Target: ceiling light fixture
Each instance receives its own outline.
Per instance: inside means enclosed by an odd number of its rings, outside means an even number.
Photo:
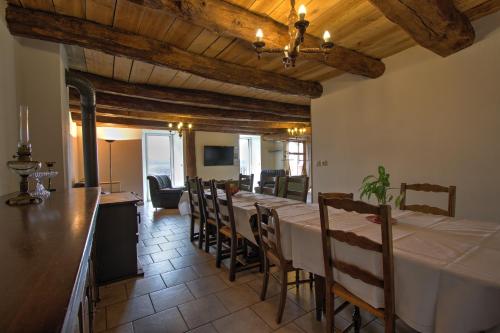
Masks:
[[[304,41],[304,36],[309,25],[309,22],[305,18],[307,12],[306,8],[303,4],[299,6],[298,12],[295,11],[295,0],[291,0],[291,8],[288,20],[288,31],[290,39],[289,43],[282,48],[265,48],[264,35],[262,28],[258,28],[256,34],[256,39],[253,43],[255,49],[258,57],[260,59],[262,53],[275,53],[284,55],[283,62],[286,68],[295,66],[296,60],[300,53],[324,54],[326,57],[334,46],[329,31],[325,31],[323,35],[323,41],[318,48],[301,48],[301,46]]]

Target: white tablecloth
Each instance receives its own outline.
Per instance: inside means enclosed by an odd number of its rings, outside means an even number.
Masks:
[[[405,211],[393,210],[392,215],[398,221],[393,226],[396,314],[411,327],[422,332],[457,333],[476,332],[500,325],[500,223],[457,219]],[[253,242],[249,219],[256,213],[253,204],[257,201],[276,208],[279,215],[284,256],[292,260],[295,267],[324,276],[319,210],[317,204],[305,204],[292,200],[257,194],[240,192],[233,199],[237,231]],[[380,243],[380,226],[369,222],[364,215],[330,209],[330,226],[335,229],[352,231]],[[332,251],[336,258],[355,264],[382,277],[381,256],[377,254],[334,241]],[[376,307],[383,307],[382,290],[334,271],[336,279],[352,292]]]
[[[476,332],[500,325],[500,223],[455,219],[406,211],[393,210],[393,216],[398,222],[393,227],[396,309],[396,314],[410,326],[421,332]],[[319,212],[316,204],[277,209],[280,216],[282,236],[282,244],[287,258],[293,260],[293,266],[324,276]],[[341,230],[350,230],[380,243],[380,226],[367,221],[364,215],[332,210],[330,214],[330,227]],[[335,241],[332,250],[336,258],[358,265],[382,277],[381,256]],[[383,307],[382,291],[335,271],[335,278],[352,292],[376,307]]]

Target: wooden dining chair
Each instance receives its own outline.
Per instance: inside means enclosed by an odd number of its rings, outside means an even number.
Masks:
[[[309,188],[309,177],[305,176],[288,176],[285,178],[284,191],[284,197],[287,198],[296,200],[306,202]]]
[[[217,195],[217,191],[212,191],[212,183],[218,183],[214,180],[203,182],[204,191],[203,192],[203,202],[205,217],[205,221],[204,242],[204,246],[205,252],[209,253],[210,247],[217,244],[217,216],[215,206],[215,202]]]
[[[281,177],[277,176],[274,181],[274,185],[272,188],[268,187],[263,188],[261,192],[264,194],[275,196],[278,196],[280,186],[284,186],[279,182],[284,182],[284,178],[286,177]],[[283,178],[283,180],[281,180],[279,179]]]
[[[363,309],[384,321],[386,333],[395,332],[395,308],[392,228],[390,222],[391,209],[389,205],[376,206],[360,201],[355,201],[347,199],[319,196],[321,228],[326,287],[326,305],[327,333],[335,332],[335,316],[349,304],[354,305],[355,309],[353,316],[353,322],[347,329],[353,328],[356,333],[360,331],[361,325],[361,317],[359,309]],[[331,207],[357,213],[378,215],[381,219],[381,244],[362,236],[356,235],[355,233],[331,229],[328,213],[328,207]],[[339,260],[332,256],[332,242],[340,242],[369,251],[378,252],[382,257],[382,263],[383,277],[376,276],[372,273],[351,263]],[[343,273],[366,284],[382,289],[384,296],[384,308],[375,308],[362,299],[356,296],[334,279],[333,269]],[[334,302],[336,295],[343,299],[344,303],[334,310]]]
[[[202,247],[204,236],[203,237],[205,226],[205,209],[203,203],[204,200],[203,195],[203,189],[201,184],[201,180],[197,177],[191,178],[186,176],[186,182],[188,193],[191,212],[190,231],[190,241],[193,242],[196,238],[198,241],[198,246],[201,250]],[[197,222],[199,226],[199,229],[197,233],[195,231],[195,225]]]
[[[216,213],[217,231],[216,263],[216,267],[220,267],[222,259],[230,258],[229,277],[229,281],[234,281],[237,272],[257,267],[259,263],[253,264],[247,264],[245,260],[247,248],[247,241],[242,235],[237,232],[236,228],[231,191],[231,182],[228,181],[222,184],[212,181],[211,191],[212,193],[212,198],[215,198],[214,204]],[[225,196],[217,196],[217,186],[224,189]],[[244,256],[241,259],[237,256]]]
[[[401,192],[402,198],[400,206],[400,210],[408,210],[430,214],[438,215],[442,215],[451,217],[455,217],[456,193],[456,187],[454,186],[445,187],[445,186],[430,184],[426,183],[422,184],[411,184],[401,183]],[[407,190],[422,192],[448,193],[448,206],[447,210],[440,208],[427,205],[418,205],[420,204],[408,205],[406,203]]]
[[[279,217],[275,209],[270,209],[262,205],[255,203],[257,211],[257,218],[259,242],[263,253],[264,267],[263,283],[260,298],[265,301],[270,273],[270,265],[278,266],[281,286],[280,299],[276,321],[279,325],[282,320],[286,299],[288,289],[288,285],[293,285],[297,283],[296,281],[288,282],[288,272],[298,272],[299,270],[293,267],[292,261],[284,258],[281,245],[281,238]],[[311,283],[310,279],[298,281],[300,283]]]
[[[238,185],[239,190],[247,191],[249,192],[253,192],[253,186],[254,178],[254,174],[247,175],[239,174]]]

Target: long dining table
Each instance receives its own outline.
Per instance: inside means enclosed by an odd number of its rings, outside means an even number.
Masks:
[[[421,332],[479,332],[500,326],[500,223],[446,217],[393,209],[392,216],[397,222],[393,225],[393,239],[396,315],[414,329]],[[281,244],[285,258],[293,261],[293,266],[320,276],[324,274],[319,208],[317,204],[307,204],[289,199],[241,191],[232,196],[237,231],[250,241],[255,241],[250,221],[256,213],[255,202],[276,209],[280,218]],[[334,229],[354,232],[380,243],[380,225],[368,221],[365,215],[329,208],[330,227]],[[382,276],[381,255],[333,241],[332,255],[338,259],[358,265],[378,276]],[[334,270],[335,279],[350,291],[376,307],[383,307],[383,291]],[[187,200],[183,198],[180,205]]]

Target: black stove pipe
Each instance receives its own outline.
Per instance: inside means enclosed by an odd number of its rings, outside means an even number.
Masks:
[[[66,85],[74,88],[79,92],[80,96],[82,119],[83,154],[84,162],[85,187],[99,187],[98,170],[97,144],[96,127],[96,97],[95,90],[91,82],[87,79],[71,71],[66,71]]]

